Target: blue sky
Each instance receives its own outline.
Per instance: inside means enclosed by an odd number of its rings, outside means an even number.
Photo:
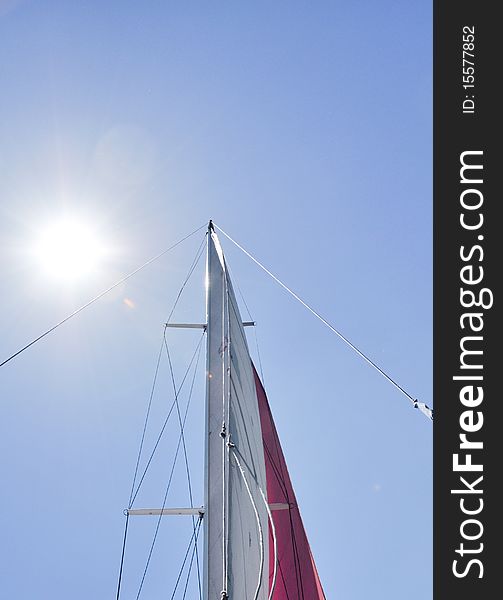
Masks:
[[[24,1],[0,2],[1,95],[0,110],[1,360],[154,254],[212,218],[418,398],[432,405],[432,222],[431,5],[425,2],[113,2]],[[165,320],[202,237],[202,231],[0,370],[2,472],[0,568],[6,598],[114,598],[123,524],[142,423]],[[230,266],[255,320],[268,394],[327,598],[354,600],[371,598],[420,600],[431,597],[431,447],[432,425],[404,398],[226,240],[222,241]],[[27,251],[38,230],[65,214],[92,221],[113,251],[99,273],[71,284],[48,278]],[[164,521],[143,597],[154,598],[169,594],[171,570],[185,549],[187,523]],[[152,533],[152,521],[134,522],[123,597],[133,599]],[[199,375],[189,415],[194,426],[189,441],[196,496],[201,500],[203,378]],[[205,317],[202,263],[175,314],[176,321],[200,321]],[[174,431],[168,434],[142,500],[153,505],[160,503]],[[198,340],[195,332],[179,332],[170,337],[178,379]],[[168,367],[163,361],[153,417],[153,431],[160,425],[170,396]]]

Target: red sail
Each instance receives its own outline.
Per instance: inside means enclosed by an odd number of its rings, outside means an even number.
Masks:
[[[270,506],[276,534],[277,556],[276,578],[272,600],[326,600],[308,542],[283,454],[264,388],[254,368],[265,458],[268,502]],[[269,525],[269,585],[271,590],[273,581],[275,562],[273,532]]]

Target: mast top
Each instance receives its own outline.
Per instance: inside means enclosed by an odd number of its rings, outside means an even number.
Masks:
[[[213,221],[210,219],[208,226],[208,232],[210,233],[214,231],[214,228]]]

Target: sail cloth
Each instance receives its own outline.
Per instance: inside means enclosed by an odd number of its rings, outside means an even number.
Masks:
[[[277,571],[272,600],[324,600],[325,597],[306,535],[287,467],[264,388],[255,369],[254,370],[256,389],[261,421],[263,445],[265,454],[268,502],[272,509],[277,550]],[[273,583],[273,575],[275,558],[273,552],[270,552],[269,562],[270,580],[270,588]],[[269,530],[270,542],[269,548],[273,549],[273,530],[271,526]]]
[[[210,226],[208,247],[207,342],[207,405],[205,511],[205,565],[204,578],[205,600],[325,600],[309,546],[265,392],[251,360],[242,321],[219,240]]]
[[[210,230],[208,253],[208,277],[207,338],[208,350],[206,471],[205,528],[205,600],[218,600],[228,598],[232,600],[268,600],[269,557],[268,515],[265,497],[267,482],[260,419],[253,371],[241,317],[220,244],[215,232]]]

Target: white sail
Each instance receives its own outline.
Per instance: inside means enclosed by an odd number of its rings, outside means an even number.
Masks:
[[[267,600],[269,593],[269,525],[266,504],[266,472],[261,428],[254,377],[243,326],[219,241],[210,224],[207,263],[207,381],[206,422],[205,539],[204,544],[205,565],[204,580],[205,600],[233,599],[248,600]]]

